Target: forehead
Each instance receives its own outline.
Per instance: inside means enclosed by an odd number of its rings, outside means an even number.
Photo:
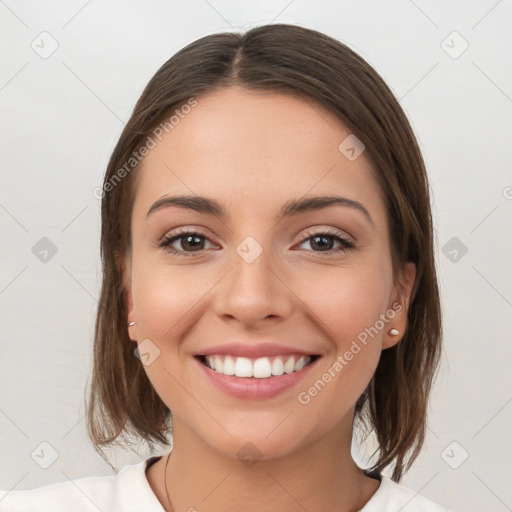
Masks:
[[[333,114],[312,100],[275,92],[250,91],[234,87],[206,94],[197,98],[197,105],[158,140],[156,145],[143,160],[138,173],[134,215],[145,215],[153,202],[166,194],[193,194],[212,197],[237,209],[249,208],[254,213],[275,207],[275,211],[287,200],[308,195],[340,195],[365,203],[375,220],[385,218],[384,205],[371,163],[364,153],[352,162],[340,151],[339,146],[352,132]]]

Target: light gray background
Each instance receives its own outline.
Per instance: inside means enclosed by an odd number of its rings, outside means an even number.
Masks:
[[[512,212],[511,142],[512,138],[511,1],[275,1],[242,2],[228,1],[26,1],[0,0],[0,29],[3,41],[0,84],[2,115],[0,214],[0,321],[1,343],[0,372],[0,489],[25,489],[70,478],[113,473],[88,442],[85,427],[84,388],[91,371],[91,344],[101,271],[99,256],[100,203],[92,194],[100,184],[110,153],[142,89],[160,65],[185,44],[210,33],[236,30],[271,22],[294,23],[325,32],[349,45],[377,69],[393,90],[410,119],[424,153],[431,180],[438,247],[439,278],[443,297],[445,340],[442,365],[432,397],[428,437],[422,454],[401,483],[456,511],[512,511],[510,423],[512,414],[510,375],[512,318],[511,228]],[[58,252],[44,263],[32,251],[43,236],[55,243]],[[111,455],[118,466],[140,461],[147,453],[141,449],[140,454],[118,451]],[[59,456],[47,470],[35,462],[50,462],[53,449]],[[51,48],[53,38],[59,46],[51,56],[43,55]],[[470,46],[460,56],[465,40]]]

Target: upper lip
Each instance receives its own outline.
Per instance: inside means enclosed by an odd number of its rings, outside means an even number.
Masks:
[[[240,342],[231,342],[213,346],[206,348],[201,351],[196,353],[197,356],[204,355],[228,355],[236,357],[256,358],[270,356],[302,355],[309,356],[318,354],[311,351],[305,350],[295,347],[289,347],[273,343],[266,343],[252,344]]]

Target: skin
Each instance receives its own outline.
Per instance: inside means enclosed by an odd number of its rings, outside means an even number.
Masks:
[[[355,402],[367,386],[377,366],[381,351],[399,342],[402,335],[392,337],[387,332],[394,327],[403,333],[406,327],[406,309],[416,272],[414,263],[406,263],[399,276],[393,276],[386,206],[366,153],[350,162],[337,148],[350,132],[333,114],[313,102],[274,92],[256,92],[233,87],[198,97],[198,105],[144,158],[139,175],[132,217],[132,251],[124,261],[128,322],[137,321],[129,330],[131,339],[137,343],[149,338],[161,353],[145,370],[158,395],[173,412],[173,449],[167,472],[167,484],[174,511],[203,510],[213,512],[242,510],[291,511],[351,511],[362,507],[375,493],[380,482],[365,476],[352,459],[350,450]],[[300,384],[269,400],[246,400],[230,397],[207,383],[192,357],[201,349],[240,337],[256,342],[264,338],[322,355],[313,372]],[[297,400],[298,393],[307,389],[345,353],[360,333],[396,303],[404,306],[306,406]],[[356,209],[338,205],[276,221],[275,216],[285,202],[303,197],[337,194],[360,202],[370,212],[374,226]],[[152,204],[167,193],[208,196],[224,204],[228,212],[226,219],[172,206],[145,216]],[[171,246],[189,255],[176,256],[157,246],[166,235],[172,236],[178,227],[203,228],[203,249],[195,252],[182,237]],[[165,456],[147,470],[148,483],[166,510],[171,510],[164,487]],[[355,242],[356,248],[343,252],[335,238],[327,238],[329,255],[310,238],[330,228]],[[235,250],[248,235],[256,239],[264,252],[250,265]],[[261,452],[261,459],[251,467],[244,466],[236,454],[249,441]]]

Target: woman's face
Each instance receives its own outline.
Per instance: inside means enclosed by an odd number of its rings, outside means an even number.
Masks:
[[[367,386],[377,366],[382,349],[393,345],[402,335],[392,337],[387,332],[394,327],[404,332],[406,315],[402,293],[408,296],[415,276],[414,264],[406,265],[404,288],[394,287],[387,216],[384,201],[365,153],[338,119],[315,103],[273,92],[251,92],[238,88],[229,88],[196,98],[199,103],[166,133],[141,163],[132,218],[132,252],[126,263],[127,322],[137,321],[129,336],[139,343],[146,373],[159,396],[172,411],[175,443],[181,432],[196,437],[210,447],[231,457],[240,457],[252,442],[259,457],[270,458],[285,455],[318,440],[330,432],[351,432],[354,404]],[[326,196],[344,198],[312,208],[307,200]],[[155,202],[186,195],[190,202],[162,203],[152,209]]]

